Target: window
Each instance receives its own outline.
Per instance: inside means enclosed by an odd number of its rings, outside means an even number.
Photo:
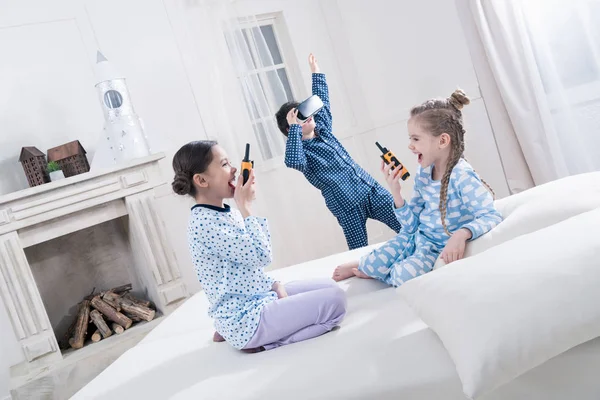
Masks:
[[[545,91],[549,97],[552,110],[561,107],[559,97],[566,96],[572,105],[582,104],[600,99],[600,27],[595,21],[600,20],[600,2],[588,0],[584,0],[572,3],[568,5],[556,0],[543,2],[537,2],[523,1],[524,16],[535,59],[539,69]]]
[[[232,40],[228,40],[228,47],[234,62],[255,137],[263,159],[267,160],[283,155],[285,150],[285,138],[277,127],[274,114],[284,102],[293,100],[294,96],[289,77],[289,67],[286,63],[278,35],[276,16],[259,18],[251,24],[242,22],[240,27],[236,29]]]
[[[520,0],[523,19],[526,30],[523,37],[532,49],[534,63],[528,63],[529,72],[533,74],[538,73],[541,80],[545,97],[534,94],[541,105],[542,110],[548,109],[550,115],[540,114],[544,130],[555,154],[560,154],[560,159],[571,174],[591,171],[600,168],[600,161],[592,149],[600,148],[600,66],[600,27],[597,23],[600,19],[600,2],[596,0],[576,0],[568,2],[561,0]]]

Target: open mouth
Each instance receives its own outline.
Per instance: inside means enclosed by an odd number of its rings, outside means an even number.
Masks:
[[[420,164],[421,160],[422,162],[423,156],[420,152],[418,155],[418,161]]]
[[[233,189],[235,189],[236,185],[235,184],[235,175],[228,183],[230,188]]]

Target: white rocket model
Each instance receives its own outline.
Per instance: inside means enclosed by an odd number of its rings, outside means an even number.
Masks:
[[[102,53],[98,52],[95,71],[97,83],[95,86],[98,92],[105,119],[103,135],[97,146],[95,155],[90,170],[105,168],[129,160],[150,155],[150,149],[140,119],[135,113],[124,77],[115,70]]]

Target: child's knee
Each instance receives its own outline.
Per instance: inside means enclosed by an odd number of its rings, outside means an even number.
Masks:
[[[346,292],[337,285],[335,287],[331,288],[331,292],[329,296],[329,299],[332,309],[334,315],[337,316],[345,314],[347,307],[347,299]]]
[[[339,288],[337,282],[330,278],[324,278],[317,281],[320,284],[318,285],[323,285],[324,288]]]
[[[410,280],[422,275],[426,274],[432,270],[432,264],[427,260],[424,261],[416,259],[412,259],[403,262],[393,267],[390,273],[390,279],[391,283],[395,288]]]

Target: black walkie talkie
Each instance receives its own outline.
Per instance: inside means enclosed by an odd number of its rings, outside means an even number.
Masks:
[[[245,156],[242,162],[242,168],[241,166],[242,172],[243,182],[244,186],[248,180],[250,175],[250,171],[253,169],[254,163],[254,162],[250,160],[249,151],[250,153],[250,144],[248,143],[247,142],[245,152]]]

